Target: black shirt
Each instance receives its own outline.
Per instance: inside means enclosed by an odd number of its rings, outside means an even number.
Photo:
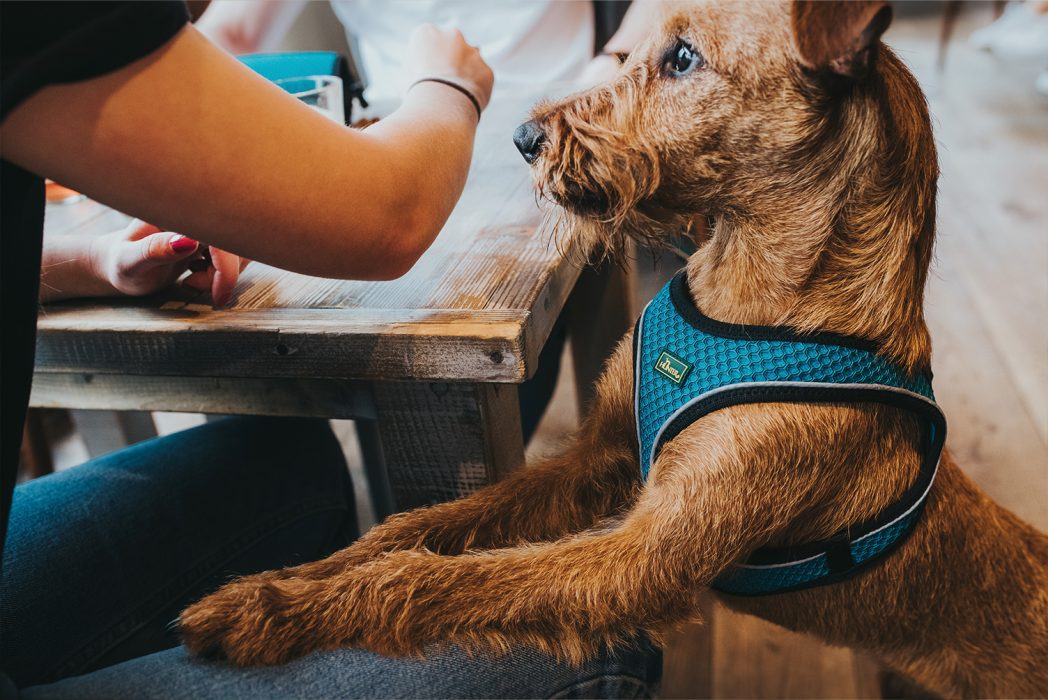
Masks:
[[[0,122],[22,102],[47,85],[85,80],[119,69],[151,53],[172,38],[189,19],[184,2],[0,2]],[[29,395],[33,368],[44,209],[44,173],[32,173],[0,159],[0,299],[2,338],[0,345],[0,383],[0,548],[4,540],[16,475],[24,420]]]

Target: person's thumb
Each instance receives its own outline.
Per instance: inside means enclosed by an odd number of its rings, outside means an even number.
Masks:
[[[158,264],[172,263],[189,257],[199,249],[199,242],[179,234],[165,233],[152,235],[140,241],[143,262]]]

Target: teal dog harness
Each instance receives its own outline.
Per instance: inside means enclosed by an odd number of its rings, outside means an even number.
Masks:
[[[827,540],[788,547],[761,549],[714,581],[714,589],[737,595],[762,595],[802,589],[844,580],[893,551],[915,528],[934,479],[946,434],[945,418],[934,400],[930,373],[911,376],[878,354],[876,345],[862,339],[830,333],[799,334],[786,328],[723,323],[706,317],[693,304],[683,269],[643,310],[634,333],[634,400],[641,471],[645,480],[662,447],[698,419],[719,409],[738,404],[779,402],[806,403],[881,403],[909,410],[923,419],[922,461],[917,479],[896,503],[868,521],[850,527]]]

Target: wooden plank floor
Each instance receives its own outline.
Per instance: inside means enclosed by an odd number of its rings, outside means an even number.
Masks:
[[[966,46],[967,34],[990,20],[989,5],[966,4],[950,47],[946,72],[938,75],[934,67],[939,17],[898,18],[886,37],[920,79],[929,95],[943,173],[940,185],[937,254],[929,285],[927,313],[933,336],[936,393],[950,420],[949,446],[961,464],[993,497],[1042,529],[1048,529],[1048,234],[1048,103],[1031,89],[1037,66],[1011,67]],[[846,698],[879,697],[875,664],[866,658],[718,606],[714,610],[712,689],[717,698]],[[663,697],[695,697],[702,637],[685,630],[674,635],[666,652]],[[563,367],[557,395],[528,452],[547,452],[575,426],[576,416],[569,364]],[[637,302],[645,302],[673,272],[674,261],[664,258],[655,265],[642,258]]]

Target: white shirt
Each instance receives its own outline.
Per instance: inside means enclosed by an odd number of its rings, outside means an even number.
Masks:
[[[331,0],[332,7],[351,37],[356,37],[360,47],[368,84],[366,95],[369,99],[398,97],[405,87],[402,66],[406,43],[411,31],[420,24],[430,22],[443,28],[459,28],[468,43],[478,46],[483,58],[493,69],[497,89],[529,84],[571,80],[577,77],[593,55],[594,31],[593,4],[584,0]]]

